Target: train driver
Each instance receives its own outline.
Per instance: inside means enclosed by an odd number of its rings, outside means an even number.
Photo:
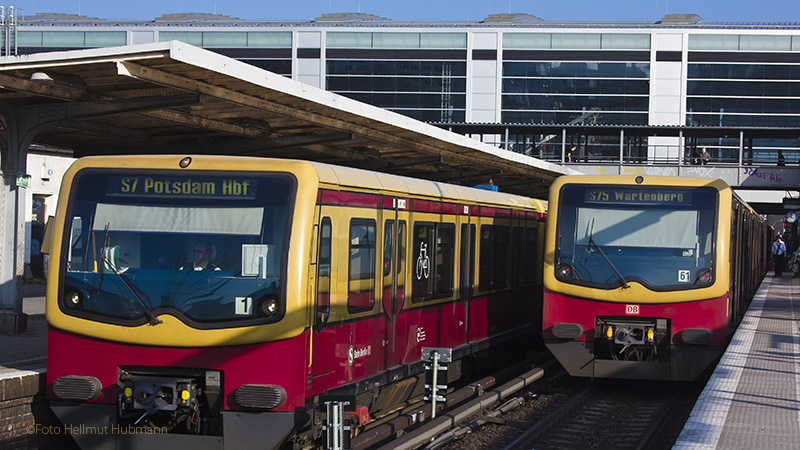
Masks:
[[[212,262],[216,255],[216,249],[214,245],[210,243],[202,241],[198,241],[194,246],[192,256],[192,263],[191,267],[181,267],[180,270],[205,271],[217,271],[222,270]]]

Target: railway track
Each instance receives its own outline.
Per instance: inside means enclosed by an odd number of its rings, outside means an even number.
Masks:
[[[505,446],[503,450],[544,449],[559,449],[563,450],[593,448],[613,448],[617,450],[637,450],[654,448],[660,437],[661,430],[673,417],[673,413],[686,393],[685,387],[650,383],[639,385],[628,383],[597,383],[580,390],[543,419],[538,421],[513,441]]]

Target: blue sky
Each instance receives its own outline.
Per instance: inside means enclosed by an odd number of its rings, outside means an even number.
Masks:
[[[397,1],[375,0],[171,0],[141,0],[124,2],[112,0],[9,0],[3,4],[21,9],[21,15],[51,12],[76,14],[107,19],[150,20],[167,13],[192,12],[214,13],[252,20],[311,20],[328,12],[359,12],[373,14],[396,20],[431,20],[478,21],[493,13],[528,13],[549,21],[589,21],[650,22],[660,19],[666,13],[696,13],[709,22],[800,22],[800,0],[573,0],[569,1],[549,0],[407,0]]]

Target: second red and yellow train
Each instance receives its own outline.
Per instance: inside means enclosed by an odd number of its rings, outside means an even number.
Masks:
[[[720,357],[767,270],[771,230],[760,216],[734,193],[723,181],[697,178],[622,175],[618,176],[567,176],[557,179],[550,189],[544,277],[543,335],[546,345],[572,375],[597,378],[619,378],[687,381],[696,379]]]

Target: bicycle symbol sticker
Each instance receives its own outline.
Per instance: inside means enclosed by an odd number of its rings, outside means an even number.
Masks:
[[[424,277],[426,280],[429,276],[429,257],[427,253],[427,245],[424,241],[420,245],[420,252],[416,264],[416,276],[417,280],[421,280]]]

